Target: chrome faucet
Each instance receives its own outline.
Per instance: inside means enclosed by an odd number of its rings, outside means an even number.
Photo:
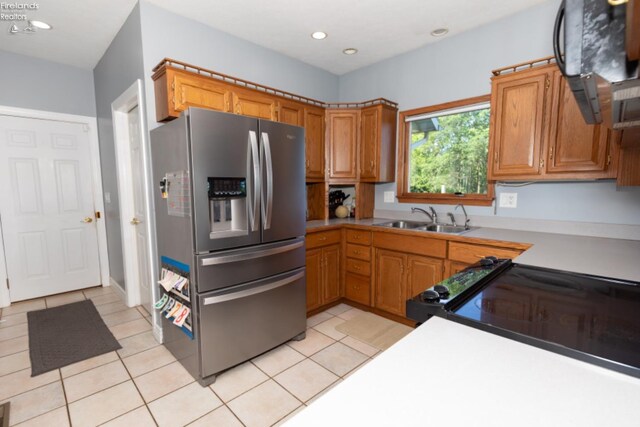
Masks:
[[[457,210],[458,207],[462,207],[461,208],[464,214],[465,220],[464,225],[465,229],[469,230],[469,225],[470,219],[469,219],[466,211],[463,204],[459,204],[453,209],[456,210]]]
[[[429,206],[430,212],[431,210],[432,221],[436,224],[438,223],[438,219],[437,214],[435,210],[432,206]]]
[[[452,214],[454,213],[449,212],[446,214],[450,217],[451,221],[451,225],[455,227],[457,226],[454,215]]]
[[[416,207],[412,207],[411,210],[412,213],[414,213],[417,211],[421,212],[428,216],[432,223],[435,223],[434,216],[433,216],[428,212],[425,210],[421,208]]]

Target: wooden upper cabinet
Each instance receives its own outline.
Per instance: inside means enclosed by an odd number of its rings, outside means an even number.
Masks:
[[[298,126],[304,126],[304,104],[298,102],[286,100],[282,100],[278,103],[279,105],[278,112],[278,119],[280,122]]]
[[[554,103],[555,108],[551,117],[549,143],[547,154],[547,161],[546,174],[560,174],[582,172],[591,177],[608,177],[607,167],[611,160],[608,150],[612,133],[603,125],[589,125],[585,123],[577,103],[569,86],[558,69],[553,73]]]
[[[358,149],[360,113],[360,109],[326,109],[327,156],[328,170],[328,181],[339,182],[343,181],[354,182],[357,178]]]
[[[555,180],[613,178],[617,176],[618,146],[615,142],[620,136],[603,126],[586,124],[569,86],[556,65],[550,64],[495,77],[492,82],[491,117],[489,156],[491,163],[489,170],[489,180]]]
[[[277,99],[268,95],[253,91],[237,89],[232,92],[232,107],[234,113],[253,117],[277,121]]]
[[[307,182],[318,182],[324,181],[325,177],[325,118],[324,108],[304,107],[304,114],[305,140],[305,156],[306,178]]]
[[[494,77],[492,82],[490,139],[490,145],[489,149],[491,166],[489,170],[489,180],[499,180],[504,177],[527,175],[538,175],[543,167],[541,155],[545,133],[543,127],[546,121],[545,115],[549,110],[548,106],[551,100],[548,91],[551,81],[551,69],[546,66],[535,69]]]
[[[381,104],[361,109],[361,130],[359,179],[363,182],[391,182],[395,180],[395,154],[396,120],[397,109]]]
[[[170,67],[163,67],[154,74],[154,86],[156,102],[156,118],[159,122],[171,120],[178,117],[181,113],[189,107],[198,107],[227,112],[231,111],[231,91],[228,85],[213,79]]]

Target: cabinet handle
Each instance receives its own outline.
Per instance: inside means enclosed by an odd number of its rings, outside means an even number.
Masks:
[[[327,237],[326,236],[322,236],[318,238],[320,241],[326,241],[327,239]]]
[[[358,270],[358,271],[362,269],[358,266],[355,265],[353,266],[354,270]]]
[[[362,253],[358,250],[354,250],[353,252],[355,255],[359,255]]]
[[[553,146],[551,146],[549,150],[549,159],[552,160],[553,160]]]
[[[497,150],[494,154],[494,163],[497,164],[498,162],[498,154]]]
[[[544,159],[540,159],[540,167],[541,169],[544,168]]]
[[[306,168],[309,169],[310,165],[310,163],[309,159],[306,159],[305,164],[306,164]]]
[[[372,160],[370,160],[370,170],[373,170],[374,168],[374,161]]]
[[[242,114],[242,112],[240,103],[236,103],[235,109],[236,114]]]

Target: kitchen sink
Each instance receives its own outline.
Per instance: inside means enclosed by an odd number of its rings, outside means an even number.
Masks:
[[[429,223],[412,221],[397,220],[399,221],[395,221],[384,223],[378,224],[376,225],[394,228],[405,229],[414,229],[429,226]]]
[[[379,224],[375,224],[378,226],[419,231],[423,231],[452,234],[462,234],[478,227],[465,228],[464,226],[457,226],[445,224],[436,224],[424,222],[398,220]]]
[[[466,228],[463,226],[458,226],[442,224],[430,224],[425,226],[415,228],[416,230],[436,232],[442,233],[457,234],[461,234],[465,232],[469,231],[473,229],[472,227]]]

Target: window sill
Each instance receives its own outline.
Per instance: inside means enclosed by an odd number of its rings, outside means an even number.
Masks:
[[[443,204],[456,205],[461,203],[465,205],[478,206],[492,206],[494,198],[493,195],[467,195],[457,196],[449,194],[429,194],[405,193],[396,197],[400,203],[411,203],[434,204]]]

